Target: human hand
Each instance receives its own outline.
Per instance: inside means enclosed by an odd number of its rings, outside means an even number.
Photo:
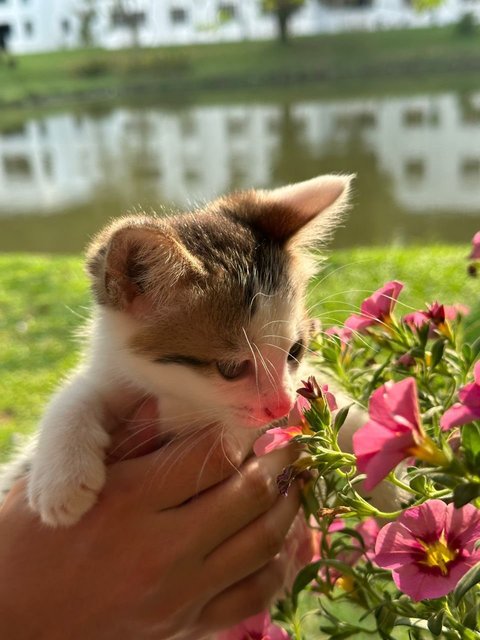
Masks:
[[[214,631],[233,625],[265,608],[282,585],[290,564],[284,543],[299,507],[299,488],[294,482],[287,497],[277,495],[276,477],[297,455],[294,448],[281,449],[259,459],[244,460],[247,450],[227,450],[228,461],[216,435],[199,437],[194,448],[182,447],[182,441],[147,454],[155,439],[148,443],[148,420],[154,421],[152,406],[147,403],[134,418],[143,428],[132,432],[129,448],[133,454],[133,442],[138,439],[136,452],[147,453],[142,457],[115,463],[110,466],[106,485],[98,503],[78,524],[67,529],[51,529],[43,526],[25,503],[25,481],[19,482],[8,496],[0,512],[0,636],[15,640],[65,640],[156,639],[197,640]],[[122,443],[117,443],[112,451],[113,457],[122,451]]]

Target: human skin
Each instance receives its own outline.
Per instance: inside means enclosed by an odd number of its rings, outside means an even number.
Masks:
[[[7,497],[0,511],[0,637],[12,640],[119,640],[199,640],[215,631],[232,626],[267,607],[292,568],[286,548],[296,536],[294,521],[299,509],[299,487],[295,482],[286,497],[278,494],[275,478],[299,453],[291,446],[258,458],[246,459],[246,446],[225,451],[215,434],[199,436],[194,447],[188,438],[152,451],[158,444],[152,425],[154,408],[146,402],[123,426],[111,450],[107,483],[96,506],[74,527],[54,529],[44,526],[27,506],[25,481],[19,481]],[[123,457],[145,454],[128,460]]]

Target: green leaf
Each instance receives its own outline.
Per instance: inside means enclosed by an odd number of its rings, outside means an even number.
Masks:
[[[343,640],[347,638],[351,638],[354,634],[357,635],[358,633],[358,628],[351,628],[337,633],[336,633],[330,636],[330,640]]]
[[[431,350],[431,361],[430,368],[433,370],[442,360],[445,348],[445,343],[444,339],[439,339],[433,343]]]
[[[471,346],[472,346],[472,358],[475,359],[480,355],[480,337],[476,339]]]
[[[350,565],[348,565],[338,560],[334,559],[324,559],[317,562],[320,566],[331,567],[336,569],[344,575],[348,575],[354,577],[356,576],[355,572]]]
[[[376,609],[375,613],[375,617],[377,622],[377,626],[379,631],[382,635],[382,637],[389,637],[390,633],[393,628],[395,624],[396,618],[396,614],[389,608],[385,606],[381,606]]]
[[[314,580],[316,579],[319,569],[321,565],[321,560],[316,562],[308,565],[301,570],[298,574],[293,584],[291,597],[295,607],[297,606],[298,598],[299,593]]]
[[[354,529],[347,527],[345,527],[345,528],[337,532],[340,534],[347,536],[349,536],[357,540],[360,544],[360,550],[363,550],[365,547],[364,539],[360,533]],[[358,551],[358,546],[357,549]]]
[[[456,508],[460,508],[470,502],[476,498],[480,496],[480,484],[474,483],[466,483],[457,486],[454,490],[453,494],[453,498],[454,504]]]
[[[480,604],[478,604],[470,608],[469,608],[463,620],[463,625],[469,629],[476,630],[478,625],[478,616],[480,609]]]
[[[476,465],[478,457],[480,453],[480,424],[471,423],[464,425],[462,431],[462,444],[464,448],[468,464],[471,469],[475,471],[477,467]]]
[[[428,483],[426,478],[423,476],[419,475],[415,477],[410,481],[410,487],[415,491],[421,494],[424,494]]]
[[[425,354],[424,348],[419,347],[415,347],[410,351],[410,355],[415,358],[419,358],[423,359]]]
[[[425,323],[424,325],[417,330],[420,346],[424,351],[424,349],[428,340],[430,328],[429,323]]]
[[[457,483],[458,483],[458,479],[449,475],[445,473],[432,473],[428,475],[432,481],[442,485],[449,488],[454,488]]]
[[[467,572],[458,583],[453,593],[453,599],[455,606],[459,606],[458,605],[467,592],[479,582],[480,582],[480,563],[478,563]]]
[[[431,617],[428,620],[428,628],[432,635],[437,636],[441,634],[443,627],[443,619],[445,612],[443,609],[431,615]]]
[[[350,408],[353,405],[349,405],[340,409],[339,409],[335,416],[334,422],[333,426],[336,433],[338,433],[340,429],[343,425],[348,415]]]
[[[469,368],[470,365],[473,361],[473,350],[471,345],[467,343],[465,344],[464,344],[461,351],[463,359]]]
[[[427,622],[423,619],[419,618],[407,617],[398,617],[395,622],[395,626],[405,626],[412,627],[417,629],[421,629],[428,630]]]

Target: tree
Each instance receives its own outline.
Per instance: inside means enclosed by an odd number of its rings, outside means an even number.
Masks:
[[[86,0],[81,8],[76,11],[77,16],[79,20],[79,36],[82,46],[89,47],[94,44],[94,37],[93,28],[97,13],[96,0]]]
[[[290,19],[295,12],[305,4],[305,0],[262,0],[262,7],[264,11],[275,15],[277,22],[279,39],[284,45],[288,40],[288,28]]]
[[[123,27],[129,29],[131,34],[132,44],[136,48],[139,44],[139,30],[141,26],[145,21],[145,12],[136,8],[136,7],[124,0],[116,0],[112,10],[112,25],[115,27]]]

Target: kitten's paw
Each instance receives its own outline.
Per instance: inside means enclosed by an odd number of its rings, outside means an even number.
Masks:
[[[43,522],[52,527],[73,525],[78,522],[83,515],[93,507],[105,482],[106,471],[103,462],[99,461],[97,465],[91,465],[87,473],[79,473],[75,475],[66,475],[46,473],[37,473],[34,467],[29,483],[28,494],[30,507],[38,514]]]

